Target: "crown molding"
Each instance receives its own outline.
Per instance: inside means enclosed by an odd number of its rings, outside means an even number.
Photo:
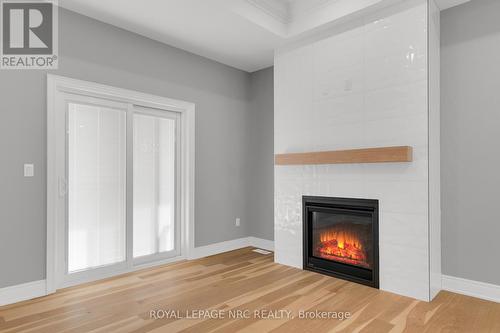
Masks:
[[[272,0],[244,0],[249,4],[261,11],[265,14],[270,16],[278,21],[283,24],[288,24],[290,21],[290,5],[288,1]]]
[[[293,21],[305,18],[309,15],[313,14],[315,12],[319,11],[332,4],[341,1],[339,0],[312,0],[304,1],[300,3],[296,0],[290,0],[290,11],[289,13],[290,17],[290,21]]]
[[[290,25],[294,21],[303,19],[315,12],[319,11],[332,4],[341,1],[339,0],[309,0],[300,2],[296,0],[244,0],[250,5],[285,25]]]
[[[469,2],[471,0],[435,0],[436,4],[441,11],[453,7]]]

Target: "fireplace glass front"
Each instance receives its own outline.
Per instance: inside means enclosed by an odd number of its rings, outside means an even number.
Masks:
[[[303,201],[304,207],[304,268],[326,274],[369,285],[378,288],[378,200],[316,197],[304,197]]]

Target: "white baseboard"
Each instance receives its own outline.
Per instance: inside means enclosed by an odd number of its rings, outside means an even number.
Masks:
[[[254,237],[247,237],[243,238],[227,241],[222,242],[194,248],[190,254],[188,258],[191,259],[196,259],[234,250],[250,246],[261,248],[267,250],[274,251],[274,242],[267,240]]]
[[[250,246],[248,239],[248,237],[227,241],[222,242],[194,248],[189,255],[188,259],[196,259],[205,257],[217,254],[234,250]]]
[[[469,296],[500,303],[500,286],[492,284],[471,280],[450,276],[442,275],[442,289],[452,292]]]
[[[251,246],[271,251],[274,251],[274,242],[272,241],[254,237],[246,237],[238,239],[212,244],[205,246],[194,248],[187,259],[196,259],[234,250]],[[0,306],[11,304],[47,295],[46,284],[46,280],[41,280],[3,288],[0,288]],[[140,268],[145,268],[141,266]]]
[[[11,286],[0,289],[0,306],[16,303],[22,301],[44,296],[46,295],[46,280],[40,280],[17,285]]]
[[[248,237],[249,239],[250,246],[252,246],[258,248],[259,248],[270,251],[274,251],[274,241],[272,241],[260,238],[254,237]]]

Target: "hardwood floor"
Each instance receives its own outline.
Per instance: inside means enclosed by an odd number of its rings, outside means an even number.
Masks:
[[[0,308],[0,332],[34,332],[38,333],[81,332],[259,332],[372,332],[500,332],[500,304],[442,291],[432,303],[426,303],[337,279],[273,263],[272,255],[263,255],[253,252],[251,247],[198,260],[187,261],[137,272],[98,282],[62,290],[53,295]],[[298,317],[301,310],[313,314],[317,310],[330,317],[349,312],[350,319],[302,319]],[[236,315],[238,310],[242,310],[239,314],[243,319],[228,318],[230,314]],[[197,318],[207,315],[225,317],[217,319]],[[191,310],[220,310],[209,313],[195,312]],[[290,311],[294,318],[288,318],[286,311]],[[271,314],[276,318],[261,318]]]

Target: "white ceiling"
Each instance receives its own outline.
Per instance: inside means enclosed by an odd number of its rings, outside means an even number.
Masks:
[[[214,60],[245,71],[252,72],[272,65],[274,50],[291,38],[370,6],[389,1],[406,1],[404,0],[147,0],[59,0],[60,5],[65,8],[153,39]],[[438,0],[439,8],[444,9],[470,0]]]

